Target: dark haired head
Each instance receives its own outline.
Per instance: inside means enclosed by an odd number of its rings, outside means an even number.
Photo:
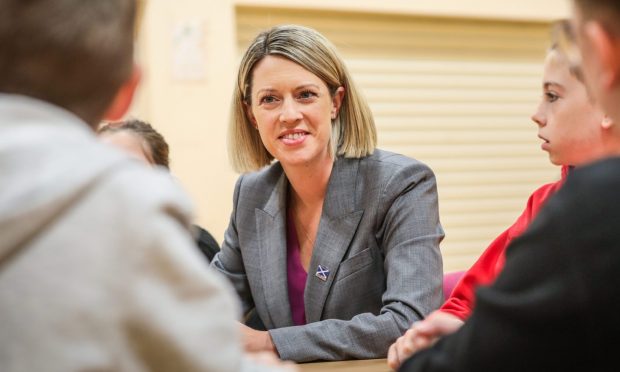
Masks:
[[[24,95],[46,101],[69,110],[91,125],[95,125],[102,118],[120,87],[131,77],[133,62],[133,41],[136,6],[135,0],[0,0],[0,92]]]
[[[128,132],[139,137],[143,142],[145,155],[151,164],[163,166],[169,170],[169,147],[163,136],[158,132],[148,123],[140,120],[133,119],[124,121],[112,123],[108,123],[100,127],[97,132],[99,134],[109,134],[121,132]]]

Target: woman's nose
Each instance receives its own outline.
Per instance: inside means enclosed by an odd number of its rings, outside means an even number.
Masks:
[[[301,112],[298,107],[296,103],[292,100],[284,100],[280,114],[280,121],[284,123],[292,123],[296,122],[302,118]]]

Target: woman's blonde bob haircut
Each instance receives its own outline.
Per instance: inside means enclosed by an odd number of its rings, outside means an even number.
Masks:
[[[252,77],[254,66],[265,57],[270,55],[283,57],[298,64],[321,79],[333,95],[340,86],[344,87],[345,93],[339,113],[332,121],[332,133],[330,141],[331,156],[340,155],[352,158],[362,157],[373,153],[377,140],[375,124],[371,111],[364,97],[360,94],[343,62],[332,43],[315,30],[297,25],[280,25],[260,33],[252,42],[241,60],[234,94],[229,132],[229,154],[233,168],[239,172],[253,171],[271,163],[274,158],[265,148],[257,131],[253,126],[246,110],[246,105],[251,106]]]

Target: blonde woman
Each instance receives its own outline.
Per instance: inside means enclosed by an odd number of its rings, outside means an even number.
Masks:
[[[373,116],[333,45],[315,30],[295,25],[283,25],[261,33],[252,41],[241,62],[235,94],[230,134],[230,152],[234,167],[243,174],[236,183],[233,212],[221,251],[211,265],[229,278],[236,288],[246,312],[254,309],[266,332],[243,326],[247,350],[275,350],[283,359],[301,361],[385,357],[388,346],[414,322],[437,308],[441,304],[442,262],[438,246],[444,235],[439,222],[435,176],[426,165],[404,156],[375,149],[376,133]]]

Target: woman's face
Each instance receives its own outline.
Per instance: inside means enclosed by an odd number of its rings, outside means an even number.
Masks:
[[[114,132],[105,132],[100,135],[100,138],[103,143],[109,144],[118,148],[148,165],[154,165],[149,159],[149,155],[145,153],[146,150],[142,139],[137,135],[125,130]]]
[[[551,162],[557,165],[580,165],[598,159],[602,150],[602,125],[605,115],[591,101],[587,93],[585,85],[570,73],[568,62],[563,58],[559,58],[556,52],[552,51],[548,55],[545,62],[542,87],[543,93],[540,104],[532,119],[539,126],[538,137],[544,141],[541,146],[542,150],[547,151]]]
[[[269,153],[281,162],[284,167],[320,164],[327,161],[332,161],[328,147],[331,134],[331,120],[336,117],[344,95],[344,88],[340,87],[334,96],[331,96],[327,86],[320,78],[297,64],[285,58],[274,56],[267,56],[257,63],[253,70],[251,98],[251,106],[247,107],[248,113],[254,125],[258,129],[262,142]]]

